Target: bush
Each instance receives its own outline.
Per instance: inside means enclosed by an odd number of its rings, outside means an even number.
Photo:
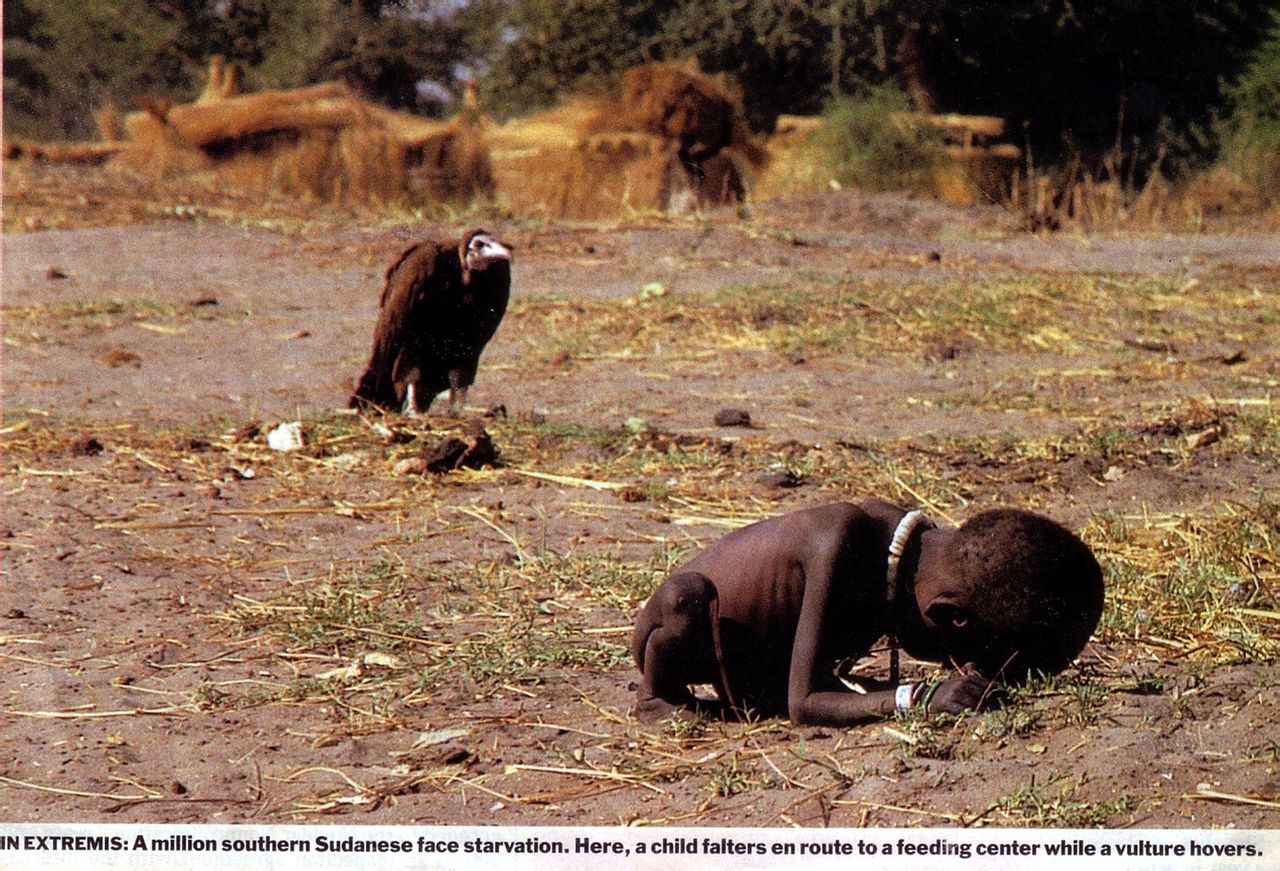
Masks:
[[[903,92],[888,86],[870,89],[859,97],[840,97],[829,102],[824,113],[824,123],[813,144],[827,163],[829,175],[841,184],[868,190],[926,189],[930,187],[939,141],[935,131],[922,125],[910,123],[911,102]]]
[[[1268,37],[1254,53],[1252,62],[1229,92],[1230,112],[1222,126],[1222,162],[1262,195],[1274,201],[1280,201],[1280,13],[1276,13],[1274,25]]]

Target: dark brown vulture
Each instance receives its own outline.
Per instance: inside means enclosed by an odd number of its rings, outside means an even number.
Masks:
[[[482,229],[467,232],[458,243],[421,242],[407,249],[388,269],[369,363],[350,401],[350,407],[372,406],[412,415],[426,412],[437,394],[448,388],[451,414],[459,414],[468,388],[474,381],[481,352],[496,330],[509,301],[511,250]]]

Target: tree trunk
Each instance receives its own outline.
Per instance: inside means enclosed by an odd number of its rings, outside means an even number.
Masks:
[[[918,110],[930,114],[935,114],[938,109],[938,101],[936,91],[928,76],[921,49],[920,30],[910,26],[904,33],[897,50],[897,56],[910,97]]]

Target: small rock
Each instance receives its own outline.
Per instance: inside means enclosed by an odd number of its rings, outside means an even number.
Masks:
[[[219,304],[217,298],[211,295],[203,295],[191,300],[190,305],[193,307],[200,307],[215,306]]]
[[[142,357],[136,353],[124,349],[116,348],[108,351],[98,357],[99,360],[112,368],[117,368],[124,365],[128,365],[136,368],[140,368]]]
[[[724,408],[716,412],[714,416],[714,421],[715,425],[723,427],[751,427],[752,423],[750,415],[746,410],[735,408]]]
[[[461,468],[477,469],[496,465],[498,457],[490,435],[482,429],[472,433],[472,442],[469,446],[465,440],[450,436],[441,443],[426,457],[427,471],[442,473]]]
[[[642,301],[668,296],[668,291],[665,286],[658,282],[651,282],[646,284],[642,287],[638,298]]]
[[[1230,602],[1234,604],[1246,604],[1252,597],[1253,590],[1244,584],[1237,582],[1230,585],[1225,592],[1224,597]]]
[[[6,618],[11,619],[25,619],[27,616],[23,610],[16,608],[11,608],[5,615]]]
[[[59,280],[68,278],[68,275],[61,269],[55,266],[49,266],[45,274],[46,279],[51,280]]]
[[[68,448],[71,454],[79,456],[91,456],[100,454],[104,449],[103,445],[94,435],[81,435],[74,439],[70,444]]]
[[[802,485],[804,480],[790,470],[769,470],[760,474],[759,481],[763,486],[773,488],[794,488]]]
[[[188,792],[187,787],[179,781],[175,780],[169,785],[169,789],[173,794],[182,795]]]
[[[261,432],[261,423],[256,421],[251,421],[234,430],[230,435],[231,441],[237,443],[250,441],[256,438]]]
[[[398,461],[393,468],[393,472],[398,475],[421,475],[426,473],[428,469],[427,460],[422,457],[412,457]]]
[[[1176,352],[1175,347],[1169,342],[1160,338],[1145,336],[1129,336],[1121,338],[1124,344],[1141,350],[1171,354]]]
[[[300,420],[281,424],[270,431],[267,436],[268,446],[274,450],[285,452],[300,450],[304,444]]]
[[[941,253],[935,250],[932,250],[926,254],[925,258],[927,262],[936,263],[941,261],[942,257]]]
[[[440,763],[447,765],[456,765],[472,762],[478,757],[474,750],[456,745],[445,747],[438,757]]]
[[[1229,366],[1238,364],[1244,362],[1248,359],[1246,352],[1242,349],[1238,349],[1232,353],[1225,355],[1221,358],[1221,363]]]
[[[1119,480],[1124,477],[1125,473],[1122,468],[1113,465],[1106,469],[1102,476],[1105,481],[1110,482],[1114,482]]]
[[[1185,442],[1189,450],[1196,450],[1212,444],[1216,442],[1221,438],[1223,431],[1221,427],[1217,425],[1212,425],[1207,428],[1197,432],[1190,434],[1185,437]]]
[[[925,362],[942,362],[954,360],[961,354],[962,349],[959,343],[953,342],[937,342],[927,347],[923,355]]]
[[[442,473],[458,468],[467,450],[468,446],[466,442],[459,438],[452,436],[437,444],[424,461],[428,470],[437,473]]]
[[[496,404],[491,406],[483,413],[483,417],[488,418],[497,418],[508,419],[508,411],[505,404]]]
[[[175,451],[191,453],[202,452],[210,449],[211,445],[207,440],[193,436],[175,436],[169,446]]]

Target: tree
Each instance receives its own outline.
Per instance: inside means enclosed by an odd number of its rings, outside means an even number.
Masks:
[[[11,94],[6,86],[6,127],[25,127],[62,136],[83,136],[92,128],[90,109],[105,103],[130,104],[140,95],[149,91],[180,92],[191,84],[185,71],[182,35],[186,23],[177,14],[158,13],[147,0],[103,0],[88,4],[68,4],[51,0],[26,0],[16,23],[12,17],[12,4],[6,4],[6,49],[11,36],[23,47],[18,59],[25,68],[13,70],[27,86]],[[10,61],[6,55],[6,77],[10,76]],[[189,11],[180,4],[174,4],[182,12]]]
[[[455,15],[445,14],[426,16],[405,14],[398,4],[356,0],[350,7],[336,12],[325,46],[307,66],[306,79],[313,81],[336,79],[347,82],[373,99],[395,108],[413,109],[417,102],[417,86],[420,81],[429,81],[450,88],[456,85],[456,68],[469,58],[467,44]]]
[[[835,0],[823,3],[782,0],[572,0],[568,5],[544,0],[483,0],[491,62],[481,84],[499,114],[528,111],[573,88],[594,87],[639,61],[696,58],[705,71],[732,74],[742,88],[748,119],[766,130],[780,112],[815,113],[828,98],[896,82],[922,110],[978,113],[1002,116],[1041,161],[1096,158],[1119,147],[1152,163],[1162,156],[1205,154],[1209,144],[1202,134],[1223,99],[1223,82],[1232,82],[1261,34],[1275,0],[1097,0],[1088,4],[1067,0]]]
[[[131,109],[144,94],[190,99],[200,92],[209,57],[218,53],[243,66],[249,87],[294,87],[334,78],[345,80],[371,98],[402,109],[414,107],[417,83],[425,78],[451,89],[456,86],[456,69],[473,56],[457,22],[457,9],[449,6],[438,12],[409,0],[96,0],[90,3],[67,3],[56,0],[10,0],[5,7],[5,128],[16,134],[78,138],[92,134],[91,110],[107,103]]]
[[[40,16],[22,0],[9,0],[4,9],[5,29],[3,44],[3,89],[6,106],[5,127],[26,136],[49,136],[55,131],[42,122],[48,113],[46,108],[53,86],[40,64],[41,54],[48,46],[39,34]]]
[[[1251,56],[1249,65],[1229,91],[1230,109],[1221,126],[1227,165],[1239,173],[1243,180],[1265,196],[1275,201],[1280,201],[1280,10],[1272,15],[1272,25],[1267,38]]]
[[[920,35],[921,64],[943,110],[998,115],[1011,121],[1040,160],[1051,162],[1083,157],[1086,161],[1120,150],[1130,159],[1151,165],[1162,157],[1187,158],[1207,150],[1204,135],[1216,109],[1223,104],[1223,82],[1235,78],[1262,33],[1268,4],[1251,0],[1121,0],[960,3],[923,1],[916,5],[928,14]]]
[[[670,0],[636,0],[627,3],[616,0],[512,0],[482,0],[468,5],[461,19],[471,42],[488,59],[480,79],[481,103],[498,116],[521,114],[546,106],[572,89],[599,89],[621,70],[656,57],[653,50],[660,16],[678,5]]]

